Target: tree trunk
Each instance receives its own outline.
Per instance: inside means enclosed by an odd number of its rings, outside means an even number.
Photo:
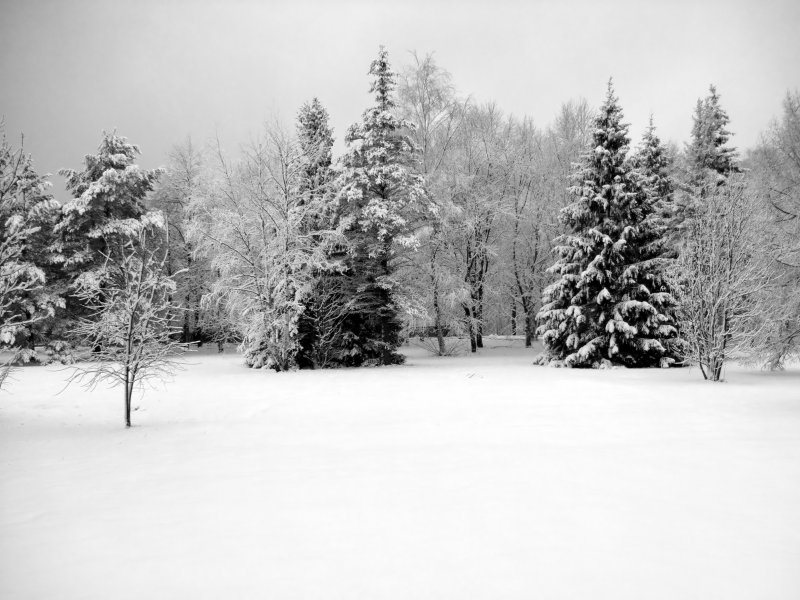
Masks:
[[[387,320],[385,316],[381,316],[381,340],[383,343],[382,351],[381,364],[386,365],[391,364],[391,352],[389,348],[389,337],[388,333]]]
[[[699,365],[701,372],[704,378],[704,380],[708,380],[708,376],[706,372],[706,370],[702,362],[700,362]]]
[[[470,307],[464,305],[463,308],[464,308],[468,329],[470,341],[471,351],[472,353],[476,353],[477,349],[477,342],[474,321]]]
[[[511,322],[511,335],[516,337],[517,333],[517,305],[516,298],[512,298]]]
[[[181,342],[184,343],[188,343],[191,341],[190,337],[189,312],[188,310],[184,312],[184,321],[182,329]]]
[[[534,330],[533,322],[533,318],[526,310],[525,321],[525,347],[529,349],[532,345],[533,335],[533,328]]]
[[[723,364],[723,361],[717,358],[713,373],[713,381],[717,381],[717,382],[721,380]]]
[[[383,342],[382,355],[382,364],[387,365],[391,364],[392,360],[392,352],[390,348],[390,339],[388,317],[385,310],[381,312],[380,323],[381,321],[381,341]],[[388,259],[386,258],[389,254],[389,245],[385,241],[384,246],[384,257],[381,261],[380,264],[383,275],[389,275]]]
[[[475,316],[476,324],[476,342],[478,348],[483,348],[483,340],[482,336],[483,330],[483,302],[482,283],[479,291],[477,309]]]
[[[124,384],[125,402],[125,412],[126,428],[131,428],[131,406],[132,384],[130,380],[130,369],[127,365],[125,368],[125,380]]]
[[[523,309],[525,326],[525,347],[527,348],[531,347],[533,338],[534,320],[532,312],[532,303],[529,298],[523,295],[521,299]]]
[[[442,323],[441,309],[439,303],[439,294],[438,287],[434,281],[433,296],[433,300],[435,319],[435,323],[438,346],[440,356],[444,356],[446,352]]]

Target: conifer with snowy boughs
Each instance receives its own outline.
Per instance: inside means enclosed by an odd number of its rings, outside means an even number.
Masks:
[[[346,197],[340,216],[351,221],[347,233],[349,247],[344,278],[353,307],[345,323],[347,364],[359,365],[370,359],[382,364],[402,363],[402,356],[395,351],[400,344],[401,323],[398,315],[392,262],[397,250],[414,246],[413,223],[420,213],[425,196],[424,179],[412,169],[416,150],[414,144],[404,132],[414,125],[395,116],[395,74],[390,68],[387,52],[381,46],[378,58],[371,64],[370,73],[375,78],[369,91],[375,94],[376,105],[366,110],[362,121],[350,127],[345,138],[348,149],[342,159],[342,183],[347,186]]]
[[[694,178],[703,178],[705,169],[709,169],[724,177],[733,172],[738,172],[736,148],[725,147],[732,134],[726,129],[730,119],[720,105],[720,98],[713,84],[709,89],[710,95],[703,100],[698,99],[693,120],[691,136],[691,143],[687,144],[686,152],[689,169],[694,173]]]
[[[66,178],[66,186],[74,198],[62,206],[58,221],[53,230],[55,238],[49,249],[51,262],[57,267],[66,298],[66,315],[62,315],[54,329],[53,338],[64,336],[84,310],[69,290],[79,276],[101,268],[107,255],[138,231],[140,218],[146,213],[145,198],[152,190],[165,169],[142,170],[134,162],[140,151],[138,146],[128,143],[127,138],[104,132],[97,154],[85,156],[84,170],[63,169],[58,172]]]
[[[335,197],[331,185],[334,179],[332,164],[333,129],[329,125],[329,114],[316,97],[309,103],[304,103],[299,112],[296,127],[296,135],[302,152],[303,162],[299,185],[303,197],[301,202],[306,205],[315,205],[313,209],[308,211],[306,220],[303,224],[303,230],[307,233],[332,227],[335,216]],[[313,273],[314,280],[302,301],[302,312],[298,318],[297,333],[298,350],[294,361],[300,369],[317,367],[314,359],[315,351],[320,344],[329,339],[319,331],[319,305],[322,299],[320,282],[322,278],[336,276],[326,272]],[[332,335],[330,342],[335,342],[338,336]]]
[[[104,261],[103,253],[109,251],[111,237],[135,235],[138,225],[131,221],[138,221],[146,211],[145,198],[153,189],[160,176],[166,171],[162,168],[147,170],[140,169],[134,162],[140,153],[139,146],[129,143],[125,137],[104,133],[97,155],[86,155],[84,170],[62,169],[58,173],[66,177],[66,186],[74,198],[62,206],[61,217],[54,230],[58,237],[52,246],[53,260],[74,277]]]
[[[631,166],[639,173],[639,183],[648,196],[655,211],[654,219],[658,219],[658,225],[661,229],[661,239],[670,239],[673,235],[674,222],[671,221],[676,209],[675,200],[675,181],[672,175],[673,158],[670,154],[667,147],[663,145],[656,134],[652,116],[643,135],[642,140],[630,160]]]
[[[691,142],[686,144],[683,171],[675,203],[675,210],[672,219],[672,228],[682,238],[686,229],[692,227],[691,220],[704,210],[702,206],[712,187],[725,185],[730,175],[741,172],[738,162],[738,155],[735,148],[725,146],[732,135],[726,128],[730,119],[720,105],[716,89],[712,84],[709,96],[702,100],[698,99],[693,120],[691,135]]]
[[[63,301],[52,292],[49,271],[46,264],[46,248],[60,204],[47,192],[50,182],[35,171],[31,156],[25,153],[23,148],[13,149],[6,139],[0,118],[0,352],[10,351],[10,361],[26,362],[37,357],[34,347],[33,329],[44,320],[54,315],[56,308],[63,306]],[[0,388],[10,371],[10,362],[3,359],[0,363]]]
[[[642,140],[631,158],[631,164],[640,175],[640,184],[648,194],[655,208],[668,213],[674,198],[674,182],[670,174],[671,160],[668,150],[661,142],[655,131],[652,115],[643,136]]]
[[[331,169],[332,161],[332,149],[334,141],[333,130],[329,125],[329,114],[315,96],[310,103],[305,103],[301,108],[298,115],[296,129],[297,137],[304,156],[304,173],[301,179],[301,191],[306,191],[314,195],[318,195],[327,183],[331,181],[333,176]]]
[[[572,232],[558,238],[555,251],[560,257],[548,271],[560,277],[544,291],[542,308],[537,317],[546,352],[536,362],[555,366],[578,367],[599,367],[617,363],[632,367],[668,366],[672,361],[669,352],[670,341],[676,336],[672,314],[674,301],[666,286],[664,276],[664,224],[656,210],[662,180],[660,144],[650,128],[635,160],[628,160],[628,125],[622,122],[622,112],[609,81],[607,97],[596,118],[592,149],[587,151],[572,178],[574,184],[569,190],[576,200],[561,210],[560,219]],[[638,161],[642,174],[634,168]]]

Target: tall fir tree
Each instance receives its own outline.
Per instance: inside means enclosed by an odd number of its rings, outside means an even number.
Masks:
[[[395,116],[396,104],[393,96],[396,76],[389,65],[387,53],[381,45],[378,57],[371,65],[369,73],[374,79],[369,92],[375,95],[375,105],[365,111],[361,122],[350,126],[345,137],[347,150],[341,161],[343,185],[348,186],[340,217],[349,220],[347,235],[349,243],[345,277],[352,308],[345,325],[348,363],[361,364],[368,359],[382,364],[402,363],[402,356],[397,353],[402,325],[400,321],[393,272],[392,258],[399,248],[413,246],[415,242],[412,225],[423,204],[425,196],[424,179],[412,169],[415,160],[416,148],[406,132],[414,125]]]
[[[649,198],[655,213],[652,218],[657,220],[662,233],[661,238],[665,240],[671,239],[674,235],[673,227],[674,223],[673,219],[676,210],[675,185],[675,180],[673,175],[674,157],[656,134],[652,115],[641,141],[631,159],[631,166],[639,173],[641,186]]]
[[[84,310],[72,292],[76,278],[85,273],[101,269],[107,255],[121,245],[122,241],[138,233],[141,217],[148,211],[144,201],[166,169],[160,168],[149,170],[140,169],[135,163],[140,151],[139,146],[129,143],[125,137],[104,132],[97,154],[86,155],[84,170],[62,169],[58,172],[66,178],[66,186],[74,198],[61,207],[61,213],[54,228],[54,240],[49,248],[51,261],[57,269],[62,291],[66,300],[66,313],[60,316],[51,333],[52,338],[62,338]]]
[[[305,103],[301,108],[297,118],[296,133],[303,157],[303,171],[300,181],[300,189],[303,195],[302,203],[315,205],[315,209],[306,213],[308,217],[303,225],[303,230],[312,235],[317,231],[333,227],[336,209],[332,183],[335,175],[332,165],[333,130],[329,125],[329,114],[315,96],[310,103]],[[340,276],[335,271],[313,273],[315,281],[302,301],[302,312],[299,317],[297,334],[298,350],[294,360],[300,369],[315,368],[315,350],[323,341],[317,326],[320,321],[318,311],[325,279]],[[331,343],[338,341],[332,338]]]
[[[86,155],[84,170],[62,169],[58,172],[66,178],[66,186],[74,198],[62,206],[61,216],[54,230],[58,237],[52,247],[54,262],[61,264],[66,272],[73,278],[82,272],[95,267],[104,260],[103,255],[111,246],[109,242],[111,238],[132,236],[137,230],[137,222],[146,211],[145,198],[152,190],[165,169],[142,170],[135,163],[137,155],[141,154],[139,147],[129,143],[125,137],[103,132],[103,137],[96,155]]]
[[[713,84],[709,89],[710,93],[705,99],[698,99],[693,117],[693,122],[690,142],[686,144],[683,164],[675,200],[675,208],[671,222],[671,228],[677,235],[677,239],[682,239],[687,228],[691,228],[691,221],[703,207],[706,197],[715,187],[725,185],[730,175],[741,172],[736,148],[726,146],[732,134],[728,131],[729,117],[720,104],[720,98]]]
[[[662,144],[656,133],[652,115],[643,135],[642,140],[631,158],[631,164],[641,175],[640,184],[644,187],[656,209],[668,213],[674,198],[674,182],[670,173],[672,160],[668,148]]]
[[[606,98],[595,120],[592,148],[586,152],[572,177],[573,186],[568,190],[575,200],[561,211],[559,219],[571,232],[557,239],[555,251],[560,258],[548,271],[559,278],[544,291],[542,308],[537,317],[545,348],[538,363],[572,367],[600,367],[614,362],[633,367],[667,366],[671,361],[669,346],[676,333],[672,311],[674,301],[666,286],[664,275],[665,258],[664,225],[655,207],[663,190],[662,147],[650,128],[636,159],[627,159],[629,145],[628,126],[622,122],[623,115],[610,81]],[[635,170],[637,161],[643,172]]]
[[[686,153],[689,168],[693,179],[702,178],[705,171],[709,169],[723,176],[739,171],[737,164],[738,156],[735,148],[726,146],[732,135],[727,129],[730,119],[720,104],[720,98],[713,84],[709,89],[709,96],[702,100],[698,99],[693,118],[693,123],[691,135],[691,142],[687,144]]]
[[[301,185],[303,191],[307,191],[311,193],[319,193],[332,178],[332,149],[334,141],[333,130],[329,125],[329,113],[315,96],[310,103],[305,103],[301,108],[298,114],[296,126],[296,133],[304,158],[304,174]]]
[[[37,329],[53,316],[57,308],[63,307],[63,300],[54,293],[52,282],[52,270],[47,260],[47,248],[52,237],[52,230],[61,206],[47,191],[50,186],[49,175],[42,176],[34,169],[32,157],[21,147],[15,150],[6,139],[3,122],[0,118],[0,351],[11,349],[15,360],[24,362],[39,357],[35,350]],[[0,361],[0,387],[7,372],[2,365],[4,361]]]

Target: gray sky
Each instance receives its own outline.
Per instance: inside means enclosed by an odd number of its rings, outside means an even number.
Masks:
[[[300,105],[316,94],[329,111],[338,140],[370,103],[368,68],[383,43],[395,68],[408,60],[407,51],[434,52],[439,64],[451,72],[460,91],[480,101],[495,100],[504,111],[533,117],[539,125],[546,125],[564,101],[584,95],[595,108],[602,102],[607,78],[612,77],[636,142],[651,111],[662,139],[687,140],[694,104],[714,83],[731,118],[732,142],[741,148],[752,146],[771,118],[779,114],[786,90],[800,88],[800,2],[759,0],[645,2],[641,1],[427,1],[227,2],[207,0],[182,1],[77,1],[0,0],[0,111],[6,118],[6,133],[17,146],[20,132],[39,172],[52,172],[56,197],[66,199],[59,167],[80,168],[84,154],[95,152],[102,130],[115,129],[142,147],[141,165],[148,168],[164,164],[169,147],[189,135],[201,142],[218,129],[223,144],[232,152],[275,111],[286,121],[293,120]]]

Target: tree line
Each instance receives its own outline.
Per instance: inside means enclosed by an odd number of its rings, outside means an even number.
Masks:
[[[598,110],[582,99],[566,102],[546,127],[459,94],[449,73],[430,55],[416,55],[395,73],[383,48],[370,66],[372,105],[344,134],[345,152],[333,159],[334,134],[325,108],[316,97],[301,107],[293,126],[273,119],[233,158],[215,140],[200,146],[190,139],[172,148],[166,168],[143,170],[135,164],[141,149],[116,133],[104,133],[97,153],[86,156],[83,170],[61,170],[72,199],[61,206],[48,192],[49,179],[36,173],[30,156],[3,137],[0,158],[0,338],[8,363],[31,361],[72,363],[78,345],[92,352],[98,364],[127,364],[126,390],[189,343],[238,343],[247,365],[278,370],[396,364],[404,359],[397,349],[409,335],[421,339],[435,355],[453,354],[464,339],[474,353],[488,334],[523,335],[527,347],[540,335],[545,349],[536,362],[566,367],[664,367],[696,363],[708,379],[720,380],[726,360],[744,360],[778,369],[799,354],[800,332],[800,94],[788,92],[781,117],[772,122],[755,148],[741,155],[730,144],[729,119],[714,87],[695,106],[690,141],[682,147],[660,141],[652,117],[641,140],[634,144],[611,81]]]

